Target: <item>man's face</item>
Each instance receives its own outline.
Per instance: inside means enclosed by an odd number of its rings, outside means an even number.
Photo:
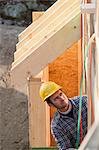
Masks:
[[[68,99],[64,93],[60,90],[59,90],[56,92],[51,96],[50,97],[51,102],[55,105],[53,106],[56,106],[57,109],[61,109],[66,107],[68,104]]]

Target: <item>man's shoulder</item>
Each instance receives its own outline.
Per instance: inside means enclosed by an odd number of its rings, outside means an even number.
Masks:
[[[72,97],[71,96],[70,100],[75,100],[80,99],[80,97],[80,95]],[[86,95],[82,95],[81,97],[84,98],[88,98],[88,96]]]
[[[80,96],[75,96],[71,98],[69,98],[70,100],[76,104],[78,104],[80,99],[81,98],[83,102],[87,102],[88,98],[88,96],[87,95],[84,95]]]

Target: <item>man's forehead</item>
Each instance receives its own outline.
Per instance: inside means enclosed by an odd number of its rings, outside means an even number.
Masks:
[[[54,98],[58,96],[58,95],[63,91],[59,90],[57,91],[53,94],[49,97],[51,98]]]

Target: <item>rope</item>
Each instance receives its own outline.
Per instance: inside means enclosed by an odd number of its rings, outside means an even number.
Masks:
[[[78,149],[79,144],[80,140],[80,126],[82,128],[81,124],[81,119],[82,121],[81,117],[81,113],[82,105],[82,89],[83,77],[84,77],[82,72],[81,84],[80,89],[80,98],[79,107],[78,118],[77,131],[77,138],[76,145],[76,149]],[[82,130],[81,128],[81,132]]]

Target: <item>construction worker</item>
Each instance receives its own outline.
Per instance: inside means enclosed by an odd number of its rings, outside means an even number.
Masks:
[[[57,110],[55,113],[53,118],[51,122],[51,130],[52,134],[55,139],[56,142],[59,149],[59,150],[76,149],[77,132],[78,114],[79,110],[79,106],[80,96],[77,96],[72,98],[68,98],[61,89],[63,88],[54,82],[50,81],[42,83],[42,84],[40,88],[40,96],[44,103],[46,101],[49,106],[57,108]],[[82,128],[81,133],[82,131],[78,145],[80,145],[81,141],[85,136],[87,132],[87,96],[82,96]]]

